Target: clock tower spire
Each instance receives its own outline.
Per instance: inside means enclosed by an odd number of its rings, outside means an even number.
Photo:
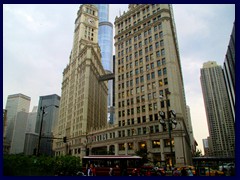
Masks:
[[[105,71],[101,62],[101,55],[100,48],[98,44],[98,10],[94,5],[84,4],[80,6],[75,23],[73,46],[70,57],[69,63],[63,72],[62,90],[59,110],[58,133],[71,140],[73,147],[77,147],[83,149],[87,147],[83,144],[86,142],[87,133],[92,129],[101,127],[107,125],[107,92],[108,94],[107,82],[101,82],[98,80],[100,76],[105,75]],[[69,146],[65,147],[61,142],[57,151],[65,151],[64,154],[70,151]]]

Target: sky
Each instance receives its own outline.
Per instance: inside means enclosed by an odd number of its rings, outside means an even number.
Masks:
[[[31,97],[30,112],[34,106],[38,106],[39,96],[54,94],[61,96],[62,73],[69,61],[69,56],[72,48],[74,28],[74,23],[80,5],[76,4],[63,4],[59,5],[55,4],[40,5],[34,4],[3,4],[3,108],[5,108],[8,95],[20,93]],[[200,70],[204,62],[211,61],[216,61],[219,65],[223,65],[235,18],[235,4],[173,4],[173,9],[177,33],[184,84],[187,105],[189,105],[190,109],[194,136],[198,144],[198,148],[203,152],[202,140],[209,136],[201,86],[200,81]],[[118,16],[128,9],[128,4],[110,4],[109,13],[109,21],[114,24],[115,17]]]

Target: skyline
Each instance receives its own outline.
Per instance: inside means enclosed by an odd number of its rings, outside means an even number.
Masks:
[[[73,41],[74,23],[80,5],[37,5],[3,5],[3,100],[3,107],[5,108],[8,95],[20,93],[31,97],[31,109],[38,104],[39,96],[54,94],[61,96],[61,92],[62,72],[68,63]],[[207,123],[200,81],[200,68],[202,68],[203,63],[211,60],[215,61],[222,66],[226,52],[235,19],[235,5],[219,4],[215,4],[211,5],[207,4],[195,5],[178,4],[173,6],[174,15],[177,33],[184,84],[187,105],[189,105],[190,109],[194,136],[198,143],[198,147],[203,153],[202,142],[202,138],[207,138],[208,134]],[[129,4],[110,4],[109,21],[114,24],[115,17],[127,10]]]

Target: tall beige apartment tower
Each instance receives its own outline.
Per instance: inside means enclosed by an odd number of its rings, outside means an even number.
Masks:
[[[151,155],[153,160],[157,159],[162,161],[166,161],[170,165],[176,165],[191,164],[190,138],[186,127],[187,121],[187,113],[185,96],[177,38],[172,9],[172,6],[168,4],[130,4],[128,10],[115,19],[115,53],[116,57],[115,64],[115,92],[116,118],[115,125],[133,130],[133,134],[140,136],[147,134],[140,140],[145,142],[146,147],[151,150]],[[172,128],[171,133],[159,123],[160,118],[159,112],[162,111],[170,117],[169,111],[175,110],[177,123],[176,125],[172,124]],[[155,146],[154,142],[158,142],[159,150],[152,148]],[[165,119],[167,127],[169,119]],[[163,100],[158,97],[163,95]],[[170,140],[172,144],[172,151],[171,148]]]
[[[75,149],[75,154],[80,156],[81,153],[82,157],[86,152],[86,144],[88,132],[89,132],[98,127],[105,126],[107,117],[107,83],[98,81],[99,76],[104,75],[105,72],[101,62],[101,58],[100,49],[98,43],[98,11],[96,7],[88,4],[85,4],[80,6],[75,23],[73,46],[69,61],[69,63],[63,72],[62,90],[61,97],[58,123],[55,134],[56,137],[66,137],[68,143],[64,143],[62,139],[56,140],[54,147],[55,153],[56,155],[67,154],[72,154],[71,149]]]

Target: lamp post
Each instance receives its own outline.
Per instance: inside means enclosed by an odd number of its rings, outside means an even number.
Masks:
[[[166,106],[167,112],[165,117],[165,112],[161,111],[159,112],[160,118],[161,116],[160,123],[163,127],[166,127],[166,123],[165,120],[167,120],[168,124],[168,130],[170,142],[170,157],[172,165],[176,164],[175,163],[173,156],[172,139],[171,130],[172,132],[172,124],[174,124],[176,126],[177,123],[175,117],[176,119],[176,114],[174,110],[170,110],[169,112],[169,102],[168,95],[171,93],[167,90],[165,90],[165,100],[161,100],[164,101],[166,101]],[[171,115],[175,116],[173,117],[175,118],[171,118]],[[160,96],[161,99],[163,99],[163,96]]]
[[[38,140],[38,145],[37,148],[38,146],[37,152],[38,157],[40,154],[40,144],[42,131],[43,119],[45,113],[45,109],[51,106],[55,106],[56,108],[60,107],[56,105],[47,105],[49,106],[44,106],[40,107],[40,109],[42,112],[41,116],[40,129]]]

